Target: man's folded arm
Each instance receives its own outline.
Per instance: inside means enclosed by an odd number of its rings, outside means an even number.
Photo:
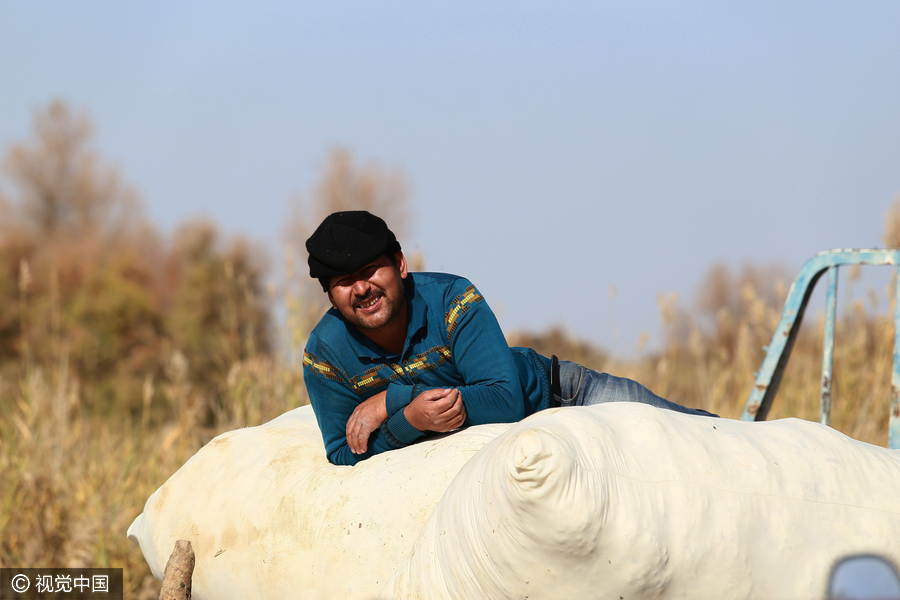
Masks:
[[[518,421],[525,417],[525,400],[514,359],[494,313],[483,299],[473,304],[458,318],[450,341],[451,355],[466,384],[460,388],[467,413],[466,425]]]
[[[328,460],[334,464],[343,465],[352,465],[375,454],[408,445],[424,434],[407,425],[408,429],[397,427],[399,435],[387,431],[387,425],[391,420],[391,416],[369,436],[366,452],[354,455],[347,442],[346,435],[347,422],[362,400],[351,388],[337,368],[317,358],[317,363],[304,361],[304,380],[313,409],[322,434]]]
[[[465,384],[455,387],[460,390],[467,413],[466,425],[519,421],[525,416],[525,400],[514,359],[493,312],[474,287],[466,280],[460,279],[454,290],[458,297],[469,292],[466,296],[477,299],[461,306],[466,310],[458,310],[456,315],[452,315],[452,332],[448,333],[452,361]],[[422,393],[432,388],[419,384],[393,382],[387,387],[386,403],[389,430],[403,432],[410,426],[403,414],[403,409]]]

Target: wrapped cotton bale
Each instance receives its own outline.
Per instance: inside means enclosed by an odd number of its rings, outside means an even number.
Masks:
[[[853,553],[879,553],[900,565],[900,453],[855,441],[825,426],[794,419],[757,423],[689,416],[638,404],[620,403],[542,411],[519,423],[491,442],[466,464],[448,488],[409,555],[382,594],[382,598],[456,600],[494,598],[558,599],[617,598],[804,599],[824,597],[829,571],[839,557]]]
[[[317,599],[374,598],[401,563],[453,476],[474,453],[510,425],[482,426],[373,457],[353,467],[337,467],[327,462],[321,435],[310,407],[304,406],[263,425],[222,434],[206,445],[148,499],[144,511],[128,529],[128,537],[140,547],[154,575],[161,580],[167,559],[179,539],[191,541],[196,558],[192,591],[194,599],[313,598]]]

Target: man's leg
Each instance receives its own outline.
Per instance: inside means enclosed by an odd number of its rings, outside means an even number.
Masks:
[[[561,406],[584,406],[610,402],[639,402],[666,409],[688,414],[704,416],[718,416],[704,410],[688,408],[655,395],[644,386],[632,380],[597,372],[570,361],[559,361],[561,396],[557,399]]]

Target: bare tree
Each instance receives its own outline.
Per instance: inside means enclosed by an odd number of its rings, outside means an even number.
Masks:
[[[894,199],[885,214],[884,219],[885,230],[882,236],[882,242],[889,248],[900,248],[900,194],[894,198]]]
[[[74,114],[65,102],[57,100],[50,103],[45,109],[36,111],[34,119],[34,137],[31,141],[14,145],[9,151],[3,166],[20,192],[16,212],[24,225],[40,239],[57,239],[61,237],[107,236],[114,235],[133,221],[139,209],[137,192],[123,183],[117,169],[104,164],[99,154],[88,146],[94,129],[86,113]]]
[[[288,242],[300,255],[305,257],[305,241],[316,227],[327,215],[337,211],[356,210],[366,210],[384,219],[401,240],[407,233],[412,221],[409,199],[410,195],[410,184],[402,169],[385,170],[375,160],[361,166],[357,165],[351,152],[345,148],[339,147],[332,150],[325,163],[321,179],[312,191],[312,201],[308,203],[303,195],[297,195],[294,199],[286,234]]]

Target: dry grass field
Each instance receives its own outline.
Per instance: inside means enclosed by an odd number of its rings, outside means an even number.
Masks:
[[[80,409],[77,388],[67,387],[64,375],[34,370],[26,380],[4,385],[0,393],[0,408],[5,416],[0,424],[0,566],[124,567],[126,598],[158,598],[159,589],[138,548],[125,538],[126,528],[142,510],[145,499],[205,443],[220,432],[261,423],[307,402],[300,373],[261,358],[234,365],[228,379],[228,401],[208,423],[202,397],[184,379],[164,382],[170,417],[151,425],[148,416],[134,418],[126,414],[87,416]]]

